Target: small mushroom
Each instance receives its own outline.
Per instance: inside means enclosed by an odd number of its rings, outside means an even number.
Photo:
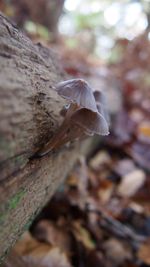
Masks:
[[[102,135],[107,135],[109,134],[108,125],[105,119],[101,114],[97,112],[97,113],[90,111],[92,110],[88,110],[84,108],[77,111],[73,114],[71,118],[71,122],[78,125],[78,127],[81,127],[85,133],[85,134],[90,135],[95,135],[93,134]]]
[[[90,87],[87,82],[81,79],[76,79],[72,80],[66,81],[59,83],[56,87],[57,93],[65,99],[69,100],[70,104],[66,110],[64,121],[53,138],[47,143],[45,145],[37,154],[39,156],[43,156],[53,149],[57,148],[66,143],[82,137],[90,136],[95,134],[108,135],[109,133],[108,126],[107,122],[102,114],[100,114],[97,107],[95,98],[91,88]]]
[[[74,79],[70,80],[61,82],[56,85],[56,90],[59,95],[69,101],[70,101],[70,106],[68,109],[67,115],[71,115],[74,111],[80,108],[86,108],[93,111],[94,112],[98,112],[93,93],[91,88],[88,84],[87,82],[82,79]]]
[[[109,114],[107,110],[107,104],[105,96],[101,91],[94,91],[94,94],[93,92],[95,99],[97,108],[99,112],[106,120],[109,125],[110,123],[110,118]]]
[[[108,105],[107,104],[106,98],[104,94],[100,91],[96,90],[97,91],[94,91],[93,95],[94,93],[94,97],[97,105],[98,102],[99,103],[100,103],[104,106]]]
[[[67,123],[64,121],[63,123],[56,134],[43,148],[38,154],[38,155],[43,156],[47,154],[50,151],[55,148],[57,148],[66,143],[69,141],[72,141],[76,139],[82,138],[87,136],[91,136],[95,134],[102,135],[107,135],[109,134],[108,125],[106,121],[102,115],[97,112],[97,113],[92,111],[85,108],[83,108],[74,112],[70,118],[69,122]]]

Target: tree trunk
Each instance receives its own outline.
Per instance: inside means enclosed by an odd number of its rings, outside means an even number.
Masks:
[[[42,207],[50,198],[58,186],[63,180],[74,163],[81,150],[81,145],[77,143],[68,147],[65,146],[56,152],[39,159],[31,159],[35,152],[47,142],[62,122],[62,118],[60,115],[60,111],[63,106],[65,101],[57,95],[53,87],[56,83],[65,79],[65,75],[58,63],[53,52],[39,44],[35,45],[26,37],[6,18],[0,13],[0,254],[2,258],[14,243],[22,232],[29,227],[32,220]]]
[[[15,7],[16,12],[15,13],[15,19],[18,25],[23,26],[24,22],[28,20],[31,20],[42,25],[43,25],[48,28],[49,31],[54,34],[54,37],[56,35],[57,31],[58,21],[63,9],[64,1],[65,0],[16,0],[12,0],[12,3]]]

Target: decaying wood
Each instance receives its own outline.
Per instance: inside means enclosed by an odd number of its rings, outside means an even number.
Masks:
[[[81,148],[81,144],[74,144],[69,147],[65,147],[40,159],[31,159],[35,152],[51,137],[62,122],[62,118],[60,115],[60,111],[65,102],[56,93],[53,88],[56,83],[65,79],[65,75],[55,59],[56,57],[53,52],[39,44],[35,45],[13,25],[10,21],[0,14],[0,254],[2,258],[11,246],[12,246],[23,231],[28,228],[33,218],[54,192],[76,160]]]

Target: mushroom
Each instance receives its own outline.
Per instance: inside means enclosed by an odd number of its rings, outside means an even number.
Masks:
[[[78,125],[78,127],[82,128],[85,134],[90,135],[95,135],[93,134],[102,135],[107,135],[109,134],[108,125],[106,121],[103,116],[99,113],[92,112],[92,111],[85,108],[82,108],[74,113],[71,118],[71,122],[77,125]]]
[[[110,118],[109,114],[107,110],[107,105],[105,95],[100,91],[94,91],[94,96],[96,103],[97,108],[100,114],[104,117],[108,124],[110,124]]]
[[[61,82],[56,85],[56,90],[59,95],[69,101],[70,101],[70,106],[68,109],[68,115],[71,115],[72,113],[73,112],[79,108],[86,108],[93,111],[93,112],[97,112],[98,111],[96,106],[95,99],[93,94],[92,89],[85,80],[81,79],[74,79],[70,80]]]
[[[107,135],[109,134],[107,122],[103,116],[103,115],[99,113],[94,95],[90,87],[87,82],[81,79],[73,79],[75,80],[70,80],[62,82],[56,85],[56,90],[59,95],[64,98],[68,100],[70,104],[66,110],[64,121],[53,138],[47,143],[45,145],[37,154],[39,156],[44,156],[53,149],[57,148],[66,143],[82,137],[90,136],[96,134]]]

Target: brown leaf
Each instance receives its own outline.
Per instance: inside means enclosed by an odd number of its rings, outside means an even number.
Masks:
[[[35,265],[37,267],[71,267],[71,265],[65,253],[62,252],[60,248],[56,247],[53,247],[50,245],[36,241],[28,232],[22,236],[21,240],[18,241],[14,248],[15,252],[22,256],[24,261],[28,263],[31,266]]]
[[[129,248],[129,247],[116,239],[112,238],[108,240],[103,244],[103,247],[105,251],[106,257],[112,261],[116,265],[118,265],[122,263],[126,260],[132,259],[131,258],[131,252]]]
[[[119,185],[117,190],[118,194],[124,197],[129,197],[135,194],[140,188],[144,183],[146,178],[145,172],[139,169],[136,169],[122,177],[121,183]]]
[[[101,151],[97,153],[89,162],[89,166],[93,168],[93,169],[97,169],[102,165],[110,164],[111,163],[111,159],[109,155],[106,151]]]
[[[150,265],[150,240],[149,240],[143,244],[140,248],[137,254],[138,258],[144,262],[145,263],[149,265]]]
[[[80,221],[74,221],[72,225],[73,225],[73,229],[72,230],[75,237],[80,243],[81,241],[83,245],[88,249],[94,249],[95,247],[95,245],[90,234],[87,230],[87,229],[83,227]]]
[[[39,242],[35,239],[33,238],[29,232],[25,232],[21,237],[19,241],[15,244],[14,250],[20,255],[24,255],[31,251],[37,247],[39,246]]]
[[[147,144],[150,144],[150,123],[147,121],[143,121],[145,122],[140,123],[137,130],[138,138],[139,140]]]
[[[100,184],[100,188],[98,190],[98,195],[101,202],[102,203],[104,204],[108,202],[110,199],[112,195],[114,189],[114,185],[111,181],[107,180],[102,180]]]
[[[71,267],[71,265],[66,255],[58,248],[53,247],[48,249],[48,246],[44,245],[40,245],[39,247],[35,249],[30,253],[28,255],[24,256],[24,258],[28,263],[32,264],[36,264],[36,266],[43,267]]]
[[[60,250],[66,252],[64,251],[68,252],[70,248],[70,239],[65,227],[60,227],[56,225],[57,224],[50,221],[45,220],[41,220],[37,225],[34,231],[36,238],[38,238],[38,240],[44,241],[50,244],[50,245],[59,247]]]

